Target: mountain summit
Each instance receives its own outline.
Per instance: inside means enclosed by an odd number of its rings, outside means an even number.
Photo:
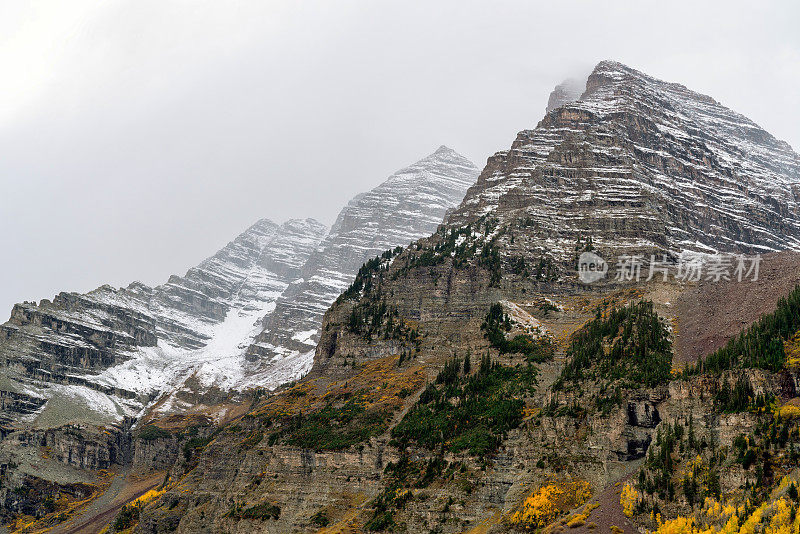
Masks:
[[[324,311],[349,282],[363,262],[386,249],[403,246],[436,230],[447,210],[455,207],[478,174],[476,166],[444,145],[432,154],[393,175],[373,190],[356,196],[341,212],[332,230],[312,219],[290,220],[280,225],[263,218],[183,276],[171,276],[165,284],[152,288],[138,282],[119,290],[106,285],[86,294],[62,293],[49,302],[16,304],[9,321],[0,326],[0,437],[31,430],[44,434],[72,424],[113,426],[117,431],[90,437],[104,456],[88,458],[82,453],[65,451],[63,461],[79,467],[105,468],[123,455],[120,443],[128,439],[130,425],[139,417],[200,411],[203,417],[223,417],[227,408],[209,410],[208,406],[256,387],[274,388],[307,372]],[[0,441],[0,464],[4,457],[2,448],[12,442]]]
[[[102,494],[84,514],[91,519],[116,516],[113,531],[160,532],[559,532],[691,532],[750,525],[758,531],[797,532],[800,356],[800,254],[784,250],[800,246],[800,161],[791,148],[739,114],[681,85],[660,81],[617,62],[598,63],[581,90],[558,90],[537,127],[520,132],[509,149],[490,156],[482,173],[446,146],[348,202],[328,234],[314,223],[258,223],[207,262],[160,288],[102,289],[91,295],[64,294],[51,303],[20,305],[0,333],[0,383],[5,421],[0,449],[0,512],[21,528],[43,530],[63,521],[77,504]],[[580,282],[575,268],[577,257],[686,252],[768,252],[760,280],[609,277],[593,285]],[[145,487],[156,489],[133,507],[113,508]],[[109,466],[127,475],[108,485]]]
[[[762,252],[800,247],[800,159],[787,143],[776,139],[746,117],[728,109],[710,97],[691,91],[682,85],[661,81],[614,61],[602,61],[589,75],[582,96],[550,110],[535,129],[520,132],[509,150],[494,154],[458,209],[448,219],[449,225],[463,225],[489,213],[502,220],[525,219],[537,228],[539,239],[526,245],[539,246],[550,236],[559,235],[554,251],[567,258],[578,236],[595,236],[601,246],[619,250],[681,250],[745,252]]]
[[[263,382],[276,385],[287,378],[280,372],[300,357],[308,370],[318,338],[324,312],[349,284],[363,263],[388,249],[406,245],[435,231],[447,212],[460,202],[469,186],[475,182],[479,171],[474,164],[453,150],[443,145],[430,155],[395,173],[371,191],[356,196],[342,209],[329,233],[303,266],[300,278],[288,287],[277,303],[275,311],[266,318],[263,331],[248,351],[249,357],[257,363],[258,374],[264,376]],[[277,372],[275,379],[266,378]]]
[[[768,406],[797,396],[798,371],[782,351],[795,350],[800,328],[800,290],[779,301],[800,279],[800,255],[774,254],[758,285],[608,279],[591,287],[578,282],[574,263],[579,252],[591,250],[602,256],[693,251],[761,252],[798,247],[798,156],[748,119],[681,85],[664,82],[613,61],[596,65],[578,99],[569,94],[532,129],[520,132],[509,149],[493,155],[458,207],[428,236],[367,261],[350,280],[336,267],[374,243],[366,210],[392,221],[403,205],[376,193],[354,198],[304,269],[301,295],[325,295],[317,301],[282,294],[252,357],[269,365],[315,346],[312,370],[295,384],[258,400],[246,415],[220,432],[206,431],[209,442],[183,470],[192,470],[143,513],[141,530],[152,534],[175,524],[183,532],[233,532],[247,527],[257,513],[264,530],[394,531],[420,532],[629,531],[659,529],[658,520],[708,509],[720,495],[735,497],[743,525],[750,509],[773,502],[790,517],[787,501],[775,501],[788,483],[800,439]],[[340,292],[323,317],[322,328],[309,324],[310,337],[287,335],[278,319],[316,315]],[[374,191],[398,187],[413,194],[419,172],[404,170]],[[736,337],[741,327],[774,312],[754,325],[756,332]],[[697,357],[706,358],[717,372],[705,372]],[[710,353],[733,338],[721,355]]]

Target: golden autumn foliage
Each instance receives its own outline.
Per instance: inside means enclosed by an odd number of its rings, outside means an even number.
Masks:
[[[636,506],[638,502],[638,494],[631,483],[626,483],[622,490],[620,498],[620,503],[623,507],[624,514],[628,517],[632,517]]]
[[[779,407],[776,414],[777,417],[783,419],[796,419],[800,418],[800,406],[791,402]]]
[[[152,489],[148,491],[139,497],[132,501],[131,505],[144,505],[156,499],[165,493],[166,488],[160,490],[156,489]]]
[[[784,348],[786,356],[786,367],[790,369],[800,369],[800,330],[795,335],[784,343]]]
[[[587,505],[580,513],[577,513],[567,518],[565,522],[569,528],[574,528],[585,525],[592,511],[598,507],[599,507],[599,503],[592,503]],[[591,523],[586,527],[589,528],[596,528],[597,525],[590,527]]]
[[[525,500],[520,509],[512,514],[508,520],[511,525],[524,530],[534,530],[545,527],[554,521],[565,512],[583,504],[591,497],[591,491],[589,482],[582,480],[557,483],[553,482],[542,486]]]
[[[408,367],[398,367],[399,354],[365,362],[355,375],[346,380],[330,383],[314,379],[303,380],[294,386],[268,399],[266,403],[253,411],[251,415],[279,418],[317,411],[330,404],[334,404],[350,397],[356,393],[362,393],[366,409],[384,410],[390,413],[395,411],[403,406],[403,396],[417,391],[425,384],[424,369],[419,365],[412,365]]]
[[[791,480],[785,477],[773,493],[773,498],[748,512],[745,506],[736,507],[730,504],[724,504],[707,497],[701,513],[698,517],[680,517],[664,522],[658,518],[658,528],[654,534],[797,534],[800,530],[800,516],[793,507],[793,503],[785,494]]]
[[[84,508],[107,488],[113,478],[104,470],[99,470],[99,485],[89,484],[93,491],[89,496],[83,499],[75,497],[66,493],[61,493],[53,499],[54,511],[38,517],[23,514],[16,517],[6,525],[10,532],[22,534],[39,534],[52,530],[52,525],[74,515]]]

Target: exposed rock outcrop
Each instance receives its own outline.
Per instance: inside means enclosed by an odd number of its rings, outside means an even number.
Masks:
[[[447,212],[461,201],[466,190],[477,178],[478,170],[471,162],[448,147],[442,146],[431,155],[397,172],[376,188],[352,199],[340,213],[330,232],[304,265],[299,279],[290,285],[277,301],[276,310],[265,319],[264,330],[248,350],[249,357],[257,363],[254,372],[268,376],[273,368],[279,370],[286,365],[286,360],[303,359],[307,369],[311,362],[311,354],[317,344],[323,313],[349,284],[362,264],[388,249],[406,245],[435,231]]]
[[[570,336],[612,306],[653,298],[660,313],[669,317],[670,305],[687,286],[669,281],[583,286],[574,281],[574,254],[588,243],[603,252],[677,251],[682,249],[757,252],[800,245],[796,154],[743,117],[684,87],[659,81],[617,63],[603,62],[595,68],[580,99],[553,109],[534,130],[521,132],[509,151],[494,155],[460,206],[434,234],[369,265],[325,314],[311,372],[293,388],[261,400],[248,415],[208,444],[193,471],[143,514],[141,532],[157,532],[164,521],[183,532],[312,531],[321,517],[343,531],[402,529],[411,532],[509,532],[514,514],[535,489],[550,483],[579,482],[596,494],[635,473],[654,447],[663,448],[668,425],[680,425],[694,436],[679,451],[715,450],[718,443],[730,448],[738,425],[747,431],[755,428],[755,414],[722,414],[710,392],[720,384],[718,376],[675,380],[668,360],[659,381],[650,387],[622,382],[626,377],[604,375],[590,364],[618,337],[648,336],[616,325],[583,355],[589,366],[570,391],[556,388],[570,353]],[[455,406],[502,406],[502,395],[488,396],[492,364],[509,368],[507,388],[515,388],[519,423],[492,435],[488,416],[471,426],[460,419],[448,430],[429,435]],[[523,311],[554,340],[553,356],[543,361],[526,357],[522,339],[511,349],[491,337],[489,321],[494,304]],[[746,376],[757,394],[784,393],[786,376],[764,372]],[[725,492],[756,480],[732,459],[726,465]],[[578,513],[581,500],[531,528]],[[358,416],[372,417],[354,438],[348,424]],[[424,379],[400,389],[405,373],[420,372]],[[463,380],[467,385],[459,397],[439,397]],[[402,431],[429,441],[402,441],[401,421],[408,423]],[[384,465],[372,455],[385,443],[382,456],[393,460]],[[604,506],[621,506],[618,490]],[[406,420],[416,408],[429,418]],[[535,368],[535,382],[517,382]],[[333,432],[351,441],[330,443]],[[657,315],[659,332],[671,332]],[[522,328],[509,325],[500,335]]]
[[[550,113],[551,111],[568,103],[578,100],[585,89],[585,82],[574,78],[570,78],[556,86],[552,92],[550,93],[546,109],[546,113]]]
[[[261,391],[245,414],[215,429],[210,419],[178,434],[159,427],[132,452],[136,465],[171,466],[165,493],[141,511],[137,532],[310,532],[329,525],[334,531],[493,532],[542,529],[556,520],[580,530],[590,510],[581,507],[590,495],[612,494],[601,506],[621,511],[619,486],[639,471],[637,496],[649,491],[645,521],[652,530],[658,501],[666,514],[697,507],[691,477],[707,476],[708,494],[742,495],[792,469],[800,434],[765,408],[774,395],[782,402],[797,394],[797,370],[728,369],[714,375],[674,368],[673,348],[682,323],[672,305],[693,288],[673,280],[615,281],[589,286],[576,282],[573,262],[581,249],[604,254],[694,251],[759,252],[800,246],[799,156],[749,120],[684,87],[657,80],[617,63],[603,61],[593,70],[578,101],[558,93],[553,108],[535,129],[521,132],[509,151],[495,153],[461,204],[432,235],[381,255],[351,276],[363,259],[415,233],[397,213],[425,214],[432,194],[441,202],[423,222],[435,226],[445,197],[468,180],[431,179],[446,189],[422,190],[417,172],[403,172],[381,192],[355,198],[328,237],[299,270],[302,281],[287,286],[248,356],[258,384],[276,376],[316,343],[311,371],[295,384],[273,394]],[[245,347],[215,344],[217,331],[192,356],[194,374],[159,405],[162,410],[179,408],[228,369],[225,362],[242,356]],[[169,294],[186,301],[192,289],[216,287],[224,303],[236,292],[204,270],[175,283]],[[533,498],[547,513],[525,525],[516,513],[538,489],[551,485],[576,488],[573,499]],[[109,461],[104,449],[81,449],[60,432],[51,433],[62,463]],[[185,308],[210,320],[220,316],[214,298]],[[388,193],[398,190],[414,199],[413,210]],[[6,339],[17,339],[27,323],[6,327]],[[747,456],[761,459],[760,471],[745,465]],[[455,158],[443,148],[427,160]],[[713,489],[712,468],[726,475]],[[8,396],[20,414],[31,408]],[[334,298],[318,329],[319,313]],[[374,227],[395,228],[388,238]],[[765,450],[783,460],[773,466]],[[600,525],[616,532],[617,522]]]
[[[800,157],[784,142],[778,140],[745,117],[681,85],[663,82],[611,60],[599,63],[587,80],[585,91],[579,99],[551,110],[535,129],[520,132],[509,150],[493,154],[475,185],[471,187],[460,207],[448,219],[449,225],[463,225],[489,214],[505,223],[515,219],[526,223],[526,238],[518,249],[539,247],[570,263],[578,237],[592,237],[594,247],[609,253],[692,250],[702,252],[717,251],[754,253],[800,247]]]
[[[295,277],[327,229],[314,220],[292,220],[280,225],[265,219],[256,223],[213,256],[188,271],[184,277],[172,276],[166,284],[152,289],[138,282],[119,290],[106,285],[86,294],[62,293],[49,302],[16,304],[0,338],[0,385],[3,397],[4,434],[12,430],[13,422],[23,416],[36,417],[37,424],[56,428],[71,422],[111,423],[136,414],[146,403],[198,372],[209,384],[223,375],[232,381],[242,376],[230,376],[238,369],[220,369],[219,358],[225,355],[232,366],[242,368],[244,361],[236,345],[246,343],[256,324],[274,307],[275,300]],[[58,397],[58,404],[49,410],[47,400]]]
[[[199,437],[192,433],[211,434],[210,423],[230,419],[248,400],[245,390],[267,386],[273,388],[303,375],[311,361],[285,357],[274,367],[255,356],[246,361],[245,353],[283,293],[282,304],[305,306],[300,315],[282,314],[285,338],[305,348],[318,331],[323,312],[367,258],[432,232],[477,176],[477,167],[444,146],[429,157],[395,174],[374,190],[356,197],[341,213],[333,232],[314,220],[292,220],[280,225],[266,219],[260,220],[207,260],[155,288],[137,282],[119,290],[106,285],[87,294],[61,293],[51,301],[16,305],[8,322],[0,326],[0,459],[2,484],[15,485],[28,476],[48,478],[40,465],[43,457],[50,467],[62,463],[70,472],[57,480],[61,486],[98,470],[126,468],[149,474],[168,468],[182,469],[190,462],[186,447]],[[131,430],[132,417],[145,416],[146,422],[170,419],[172,413],[179,418],[170,428],[137,440]]]

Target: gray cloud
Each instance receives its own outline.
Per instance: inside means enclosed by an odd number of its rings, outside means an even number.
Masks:
[[[446,143],[481,165],[488,155],[509,145],[518,130],[533,127],[542,116],[550,90],[558,82],[609,57],[661,78],[681,82],[743,113],[797,148],[800,142],[800,31],[800,7],[794,2],[659,3],[655,2],[248,2],[51,0],[30,6],[8,1],[0,7],[0,228],[3,238],[0,295],[0,314],[16,300],[48,298],[58,290],[87,290],[106,282],[121,285],[135,279],[155,284],[199,261],[258,218],[315,217],[330,224],[341,206],[353,195],[375,185],[391,173]]]

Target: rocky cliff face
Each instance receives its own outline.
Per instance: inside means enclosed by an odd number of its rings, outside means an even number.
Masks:
[[[747,118],[681,85],[660,81],[618,63],[605,60],[596,67],[587,80],[585,93],[577,100],[552,109],[535,129],[520,132],[509,150],[494,154],[463,202],[447,221],[452,225],[463,225],[489,214],[503,222],[516,219],[526,224],[533,240],[524,244],[570,260],[578,237],[596,236],[594,247],[611,251],[677,250],[759,252],[800,247],[800,159],[785,142],[779,141]]]
[[[446,213],[461,201],[466,190],[477,178],[478,170],[471,162],[451,149],[442,146],[436,152],[391,176],[375,189],[357,196],[342,210],[330,232],[303,266],[300,278],[291,284],[277,301],[275,311],[265,319],[264,330],[248,350],[248,355],[256,364],[253,372],[266,376],[277,372],[275,384],[286,381],[281,372],[289,362],[300,361],[308,369],[317,342],[324,312],[349,284],[363,263],[388,249],[406,245],[435,231]]]
[[[84,480],[82,473],[122,466],[148,472],[174,465],[179,447],[178,437],[133,440],[131,426],[138,417],[156,421],[179,413],[186,417],[175,428],[222,419],[242,401],[242,392],[264,387],[273,388],[307,373],[310,360],[295,357],[318,331],[322,313],[368,257],[432,232],[478,175],[475,166],[444,146],[430,156],[394,175],[374,190],[356,197],[341,213],[332,232],[313,219],[288,221],[280,225],[263,218],[201,264],[155,288],[137,282],[119,290],[106,285],[87,294],[61,293],[52,301],[16,305],[8,322],[0,326],[0,464],[4,467],[0,482],[7,489],[30,478],[49,480],[50,473],[40,468],[37,456],[46,456],[50,465],[55,462],[78,469],[65,480]],[[258,351],[244,355],[281,297],[286,340],[300,344],[277,354],[279,360],[263,361]],[[284,313],[287,306],[300,306],[301,314]],[[12,497],[0,488],[0,503]]]
[[[120,290],[105,286],[87,294],[61,293],[54,300],[15,305],[10,320],[0,327],[0,377],[2,381],[4,433],[13,431],[17,422],[50,429],[74,421],[96,424],[115,423],[137,414],[148,403],[192,374],[208,382],[241,378],[234,373],[243,366],[242,352],[257,323],[274,307],[275,300],[295,277],[327,229],[315,220],[294,220],[280,225],[262,219],[214,255],[182,276],[172,276],[166,284],[153,288],[137,283]]]
[[[566,104],[578,100],[585,90],[585,82],[581,80],[570,78],[556,86],[549,96],[548,102],[546,108],[546,113],[549,113],[553,110]]]
[[[138,282],[119,290],[106,285],[87,294],[61,293],[51,301],[17,304],[8,322],[0,326],[0,461],[0,515],[5,521],[9,513],[35,509],[38,516],[50,511],[29,503],[13,490],[39,484],[58,496],[58,487],[67,492],[72,485],[92,481],[94,472],[131,466],[144,470],[142,458],[150,458],[149,469],[163,469],[165,462],[146,439],[136,451],[130,429],[137,416],[153,411],[177,412],[203,402],[176,394],[190,383],[195,394],[217,385],[228,386],[244,380],[244,350],[257,332],[260,323],[327,231],[325,226],[313,220],[292,220],[280,225],[265,219],[256,223],[214,255],[182,276],[172,276],[166,284],[152,288]]]
[[[595,68],[580,99],[553,108],[535,129],[520,133],[510,150],[494,155],[460,205],[432,235],[384,253],[363,266],[325,313],[322,325],[281,338],[278,312],[246,354],[254,367],[306,349],[318,334],[312,370],[297,383],[256,398],[244,415],[217,428],[207,422],[175,430],[165,418],[155,420],[146,443],[133,442],[133,461],[140,467],[170,465],[164,494],[142,508],[135,532],[313,532],[318,531],[493,532],[559,530],[614,532],[657,528],[656,513],[665,519],[706,507],[723,494],[747,513],[762,502],[787,496],[789,479],[798,483],[798,362],[791,358],[772,368],[685,369],[682,376],[673,365],[697,360],[674,352],[699,343],[673,343],[678,335],[698,335],[680,311],[686,302],[712,302],[718,286],[661,280],[583,285],[576,282],[573,257],[590,243],[601,253],[692,250],[761,251],[798,246],[798,156],[747,119],[679,85],[662,82],[617,63],[603,62]],[[350,230],[371,244],[370,217],[361,215],[362,197],[354,199],[355,215],[341,216],[331,235],[340,240],[309,255],[295,291],[288,286],[275,307],[297,308],[300,320],[317,312],[339,282],[338,267],[358,258],[360,242],[347,236]],[[46,434],[14,433],[11,438],[30,449],[42,443],[74,465],[103,465],[114,455],[132,456],[123,440],[87,439],[84,449],[65,432]],[[796,298],[782,311],[783,331],[768,347],[771,354],[800,354],[800,313]],[[217,377],[223,360],[197,356],[196,374],[164,403],[177,406],[208,377]],[[97,334],[107,344],[148,338],[150,320],[142,318],[141,333],[130,327],[117,337]],[[761,283],[785,287],[787,269],[766,269]],[[35,413],[36,405],[6,394],[2,401],[20,412]],[[791,506],[756,510],[758,518],[789,517]],[[6,491],[3,498],[19,509],[35,506]],[[748,322],[725,316],[727,336]],[[620,505],[622,487],[632,497],[629,511]],[[399,180],[405,191],[420,189],[413,180]],[[199,355],[232,353],[223,345]],[[258,379],[276,375],[268,365]],[[380,220],[399,225],[388,211]],[[29,472],[17,469],[17,482]],[[796,255],[784,265],[799,265]]]
[[[88,294],[61,293],[51,302],[17,304],[9,321],[0,327],[0,358],[2,378],[4,432],[10,432],[14,419],[36,417],[52,425],[80,415],[93,420],[92,411],[100,411],[105,422],[132,415],[157,396],[179,387],[191,376],[200,388],[218,387],[225,390],[261,385],[274,387],[307,371],[307,361],[295,361],[286,357],[311,350],[324,310],[347,284],[364,261],[387,248],[403,245],[434,230],[448,209],[456,205],[477,175],[475,165],[443,146],[432,155],[393,175],[377,188],[356,198],[343,210],[331,232],[314,220],[292,220],[281,225],[262,219],[200,265],[154,289],[137,282],[119,291],[106,285]],[[79,408],[50,416],[46,404],[52,396],[75,400]],[[243,361],[243,350],[258,332],[255,325],[266,321],[267,329],[250,349],[250,363]],[[259,355],[281,356],[279,364],[265,369]],[[162,404],[163,409],[179,408],[182,401],[175,397]],[[268,339],[284,345],[266,345]],[[272,313],[280,296],[280,308]]]
[[[747,498],[742,488],[773,488],[784,473],[794,477],[790,449],[800,443],[795,420],[780,447],[759,445],[750,456],[773,451],[757,470],[741,464],[754,438],[736,439],[736,428],[762,437],[781,434],[783,421],[757,409],[735,413],[721,405],[726,387],[753,388],[745,403],[770,394],[781,404],[796,396],[797,368],[772,371],[738,369],[715,375],[675,376],[672,342],[683,326],[675,307],[689,286],[662,280],[585,286],[575,282],[573,256],[589,236],[601,251],[694,250],[762,251],[798,246],[798,156],[747,119],[684,87],[659,81],[614,62],[603,62],[595,68],[580,99],[551,110],[536,129],[520,133],[510,150],[494,155],[460,206],[434,234],[368,264],[326,312],[310,373],[291,388],[260,400],[250,412],[206,444],[194,468],[144,511],[137,532],[313,532],[326,525],[333,532],[384,531],[417,532],[500,532],[574,528],[576,532],[654,529],[657,508],[672,516],[697,506],[696,497],[723,494]],[[629,479],[643,509],[634,522],[620,505],[620,491]],[[625,322],[611,311],[616,305],[630,311]]]

